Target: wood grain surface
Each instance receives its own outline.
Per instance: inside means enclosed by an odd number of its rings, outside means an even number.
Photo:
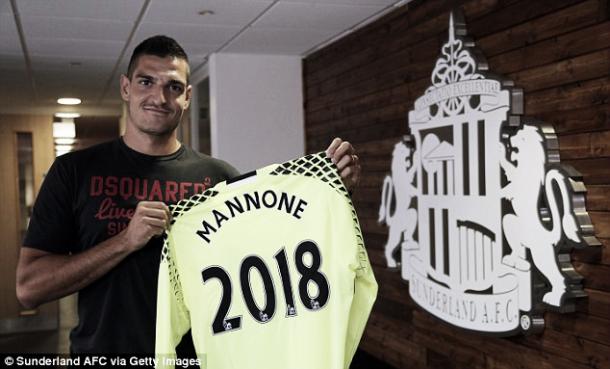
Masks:
[[[336,135],[353,143],[361,157],[363,178],[353,197],[360,219],[369,254],[379,283],[379,295],[361,343],[363,350],[397,368],[465,368],[505,369],[509,368],[558,369],[610,368],[610,0],[466,0],[460,1],[414,0],[361,29],[307,57],[303,63],[307,152],[323,150]],[[382,181],[389,172],[393,146],[407,131],[407,115],[415,100],[430,85],[430,75],[447,35],[449,11],[457,5],[464,10],[469,35],[486,58],[491,70],[509,79],[524,90],[525,114],[554,125],[559,138],[561,160],[579,170],[588,189],[586,203],[601,246],[572,251],[573,266],[584,278],[584,287],[589,297],[577,301],[575,314],[545,313],[546,327],[542,334],[507,338],[488,337],[451,327],[420,308],[409,298],[407,285],[396,272],[386,269],[383,251],[388,229],[377,223]]]

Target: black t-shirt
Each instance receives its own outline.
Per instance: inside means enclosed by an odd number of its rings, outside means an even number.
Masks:
[[[196,152],[184,145],[174,154],[166,156],[149,156],[130,149],[121,138],[113,141],[58,157],[48,172],[35,203],[32,216],[24,242],[25,246],[59,254],[77,253],[90,248],[119,233],[126,227],[139,200],[162,201],[170,205],[238,174],[236,170],[227,163]],[[71,333],[71,352],[76,353],[115,353],[154,354],[157,279],[162,243],[160,238],[153,238],[145,247],[131,254],[105,275],[79,292],[78,307],[79,323]]]

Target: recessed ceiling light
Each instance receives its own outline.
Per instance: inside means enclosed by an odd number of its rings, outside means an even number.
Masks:
[[[202,16],[209,15],[213,15],[216,13],[213,10],[205,9],[198,12],[198,14]]]
[[[53,137],[56,138],[75,138],[76,136],[75,128],[75,124],[73,123],[55,122],[53,124]]]
[[[67,118],[69,119],[78,118],[81,116],[80,113],[70,112],[57,112],[59,113],[55,113],[55,117],[60,118]]]
[[[55,144],[58,145],[72,145],[76,143],[76,139],[74,138],[55,138]]]
[[[59,98],[57,101],[58,104],[65,105],[76,105],[81,104],[81,99],[77,98]]]

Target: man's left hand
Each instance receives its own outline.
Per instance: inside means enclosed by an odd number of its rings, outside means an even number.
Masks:
[[[350,143],[339,138],[335,138],[326,150],[326,154],[330,157],[337,167],[341,177],[348,191],[352,192],[358,184],[360,179],[361,169],[358,156],[356,155],[354,147]]]

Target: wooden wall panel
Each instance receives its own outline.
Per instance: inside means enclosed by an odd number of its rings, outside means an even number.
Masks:
[[[424,0],[414,0],[371,24],[307,57],[304,62],[306,138],[308,152],[324,149],[334,136],[339,136],[353,143],[362,161],[363,177],[354,197],[368,250],[379,284],[379,295],[361,345],[362,349],[397,368],[477,368],[494,369],[517,368],[610,368],[610,0]],[[387,228],[377,223],[383,177],[389,172],[393,146],[407,131],[407,115],[415,100],[430,85],[430,75],[447,35],[448,13],[453,6],[461,6],[465,14],[468,33],[485,56],[492,71],[505,75],[525,91],[525,114],[554,124],[559,139],[562,162],[571,165],[581,173],[588,188],[586,201],[601,247],[572,251],[575,269],[583,276],[588,298],[577,301],[576,312],[571,314],[545,313],[546,327],[543,334],[508,338],[484,337],[448,326],[421,309],[409,298],[407,286],[397,273],[386,269],[383,250],[387,237]]]
[[[19,197],[16,134],[20,132],[32,133],[33,157],[34,192],[37,194],[44,177],[54,158],[54,145],[52,131],[52,116],[8,115],[0,115],[0,171],[2,175],[0,183],[4,195],[2,209],[0,209],[0,233],[3,237],[0,247],[0,320],[9,319],[20,319],[20,313],[23,309],[17,301],[15,289],[16,283],[16,268],[19,252],[22,242],[18,231]],[[37,309],[40,314],[48,314],[56,317],[57,307],[57,301],[43,305]]]

